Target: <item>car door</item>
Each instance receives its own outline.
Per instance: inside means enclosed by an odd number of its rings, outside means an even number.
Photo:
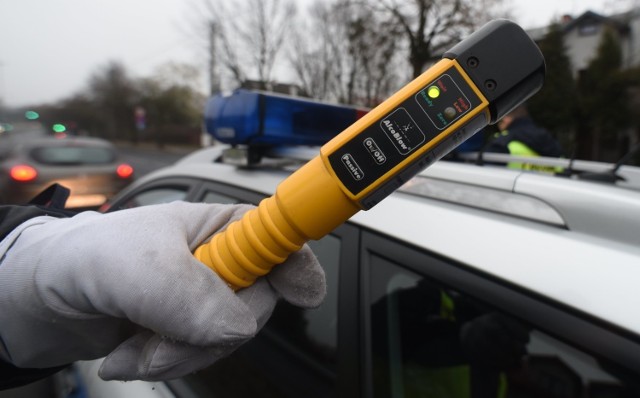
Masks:
[[[390,398],[419,396],[442,397],[627,397],[640,395],[638,336],[633,336],[530,292],[526,288],[513,286],[465,266],[375,233],[365,232],[362,237],[363,302],[367,308],[365,323],[366,336],[365,381],[366,396]]]

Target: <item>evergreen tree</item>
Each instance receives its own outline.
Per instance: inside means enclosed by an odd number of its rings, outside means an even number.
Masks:
[[[125,66],[118,62],[112,61],[102,67],[90,77],[89,84],[89,93],[91,100],[100,113],[100,117],[104,126],[104,136],[109,139],[118,140],[134,140],[134,124],[131,111],[135,99],[137,95],[133,79],[130,76]]]
[[[528,102],[529,111],[536,123],[552,132],[569,156],[575,147],[575,119],[578,108],[576,101],[577,86],[572,73],[570,60],[566,53],[566,49],[563,38],[563,32],[560,24],[552,24],[548,33],[538,45],[545,59],[546,67],[546,75],[544,87],[533,97]]]
[[[595,56],[581,77],[579,84],[579,97],[581,101],[581,123],[579,145],[580,156],[595,160],[616,161],[627,149],[618,147],[619,132],[629,126],[630,120],[629,97],[627,89],[627,83],[621,70],[622,64],[622,52],[614,31],[610,29],[605,29]],[[616,153],[607,155],[606,150]]]

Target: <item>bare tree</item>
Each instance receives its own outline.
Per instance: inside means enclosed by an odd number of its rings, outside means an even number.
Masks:
[[[339,36],[341,38],[340,26],[335,23],[333,14],[331,10],[331,6],[326,3],[318,1],[313,6],[310,11],[309,23],[296,26],[292,32],[292,50],[290,54],[290,62],[295,75],[303,91],[314,98],[326,100],[336,97],[336,83],[339,79],[344,61],[341,56]]]
[[[408,45],[408,59],[412,69],[412,74],[415,78],[422,73],[426,65],[432,61],[439,52],[456,43],[481,25],[488,21],[502,0],[380,0],[376,2],[369,2],[370,6],[377,12],[392,18],[403,33]]]
[[[369,8],[361,8],[349,3],[348,8],[354,11],[347,14],[351,16],[347,23],[347,38],[350,69],[348,84],[348,99],[352,102],[360,103],[366,106],[374,106],[391,93],[400,84],[397,71],[400,67],[396,61],[396,56],[399,52],[400,32],[395,25],[375,14]]]
[[[307,24],[296,32],[291,59],[294,71],[304,90],[314,97],[352,104],[372,106],[388,95],[395,83],[398,33],[392,24],[386,23],[369,9],[361,7],[348,0],[339,0],[330,4],[318,1],[314,5],[311,11],[311,25]]]
[[[184,63],[174,62],[169,62],[159,66],[155,69],[153,78],[164,88],[175,86],[186,87],[195,92],[197,92],[201,86],[201,74],[196,66]]]
[[[230,3],[215,2],[211,0],[205,0],[205,4],[208,14],[209,28],[206,35],[211,34],[211,26],[215,26],[214,35],[216,42],[216,57],[237,84],[241,84],[248,78],[253,77],[266,85],[272,81],[275,67],[288,31],[291,29],[296,12],[296,8],[291,0],[247,0],[242,4],[235,3],[231,9],[224,5]]]
[[[104,122],[106,129],[107,137],[113,139],[134,139],[134,134],[132,112],[137,93],[133,79],[129,75],[125,67],[119,62],[112,61],[102,67],[97,71],[93,73],[89,80],[88,91],[91,99],[96,106],[100,109],[100,115]]]

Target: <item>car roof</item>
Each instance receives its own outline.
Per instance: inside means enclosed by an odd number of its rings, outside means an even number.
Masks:
[[[368,230],[375,231],[486,273],[517,287],[542,295],[626,329],[640,332],[640,318],[631,315],[628,309],[640,306],[640,294],[636,294],[640,271],[640,192],[607,185],[502,168],[439,161],[370,210],[357,213],[349,221]],[[278,184],[291,173],[292,167],[265,167],[250,169],[214,162],[221,156],[224,146],[215,146],[195,152],[173,165],[142,177],[131,188],[159,178],[180,176],[206,179],[269,195],[274,193]],[[472,190],[479,190],[478,200],[465,203],[459,197],[472,197]],[[513,210],[505,209],[504,203],[519,197]],[[419,186],[428,186],[433,192],[423,192]],[[438,183],[449,184],[438,191]],[[481,198],[488,198],[484,205]]]

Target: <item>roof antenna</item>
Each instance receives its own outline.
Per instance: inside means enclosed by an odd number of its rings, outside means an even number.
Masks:
[[[617,172],[622,165],[631,158],[634,154],[640,150],[640,142],[634,145],[625,155],[616,162],[611,170],[607,170],[602,172],[583,173],[579,175],[579,178],[584,180],[604,182],[610,183],[614,183],[618,181],[625,181],[624,177],[618,175]]]

